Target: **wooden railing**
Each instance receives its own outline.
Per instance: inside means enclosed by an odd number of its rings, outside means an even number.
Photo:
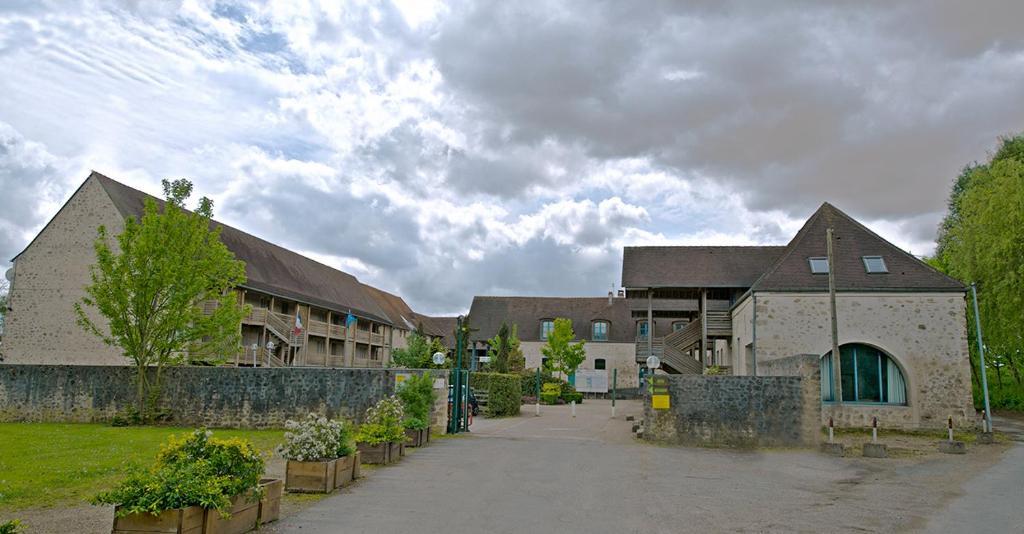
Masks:
[[[268,310],[266,308],[252,307],[248,315],[243,318],[243,323],[250,324],[261,325],[266,322]]]
[[[328,324],[325,322],[314,320],[309,320],[308,333],[315,335],[327,336],[328,332]]]
[[[344,339],[346,336],[346,328],[341,325],[330,324],[328,327],[328,333],[329,337],[334,338]]]
[[[663,349],[662,360],[663,365],[680,374],[701,374],[703,371],[703,366],[699,361],[685,353],[670,345],[665,345]]]
[[[384,338],[383,334],[371,333],[370,336],[370,344],[382,345]]]
[[[690,322],[684,327],[664,337],[665,346],[671,346],[682,352],[688,351],[698,346],[702,337],[702,319],[699,315],[695,320]],[[709,311],[707,313],[707,334],[709,338],[721,337],[730,338],[732,332],[730,315],[728,311]]]
[[[355,332],[355,341],[365,343],[369,343],[370,339],[370,333],[368,330],[364,330],[357,329]]]

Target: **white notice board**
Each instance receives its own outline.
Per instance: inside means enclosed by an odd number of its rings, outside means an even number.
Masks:
[[[608,370],[592,370],[578,369],[575,374],[575,388],[577,392],[596,393],[604,393],[608,392],[609,385],[608,374]]]

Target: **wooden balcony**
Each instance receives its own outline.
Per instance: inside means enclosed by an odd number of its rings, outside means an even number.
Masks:
[[[268,311],[266,308],[252,307],[250,310],[249,314],[243,317],[242,321],[244,324],[257,325],[261,325],[265,324]]]
[[[328,333],[329,337],[339,339],[345,339],[347,332],[347,328],[341,325],[330,324],[328,327]]]
[[[310,320],[308,327],[308,333],[312,335],[327,336],[328,334],[329,327],[328,323],[314,320]]]
[[[378,345],[383,345],[384,338],[383,334],[371,333],[369,337],[371,344]]]
[[[363,330],[357,329],[355,332],[355,341],[362,343],[370,343],[371,332],[367,330]]]

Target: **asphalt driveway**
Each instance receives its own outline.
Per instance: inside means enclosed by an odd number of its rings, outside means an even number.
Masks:
[[[996,449],[959,456],[877,460],[827,457],[807,450],[738,451],[654,446],[633,440],[625,415],[640,414],[639,402],[621,402],[617,419],[611,419],[608,401],[586,401],[572,418],[567,407],[544,407],[541,417],[534,417],[532,407],[524,407],[521,417],[496,420],[476,419],[472,434],[438,440],[426,448],[414,451],[397,465],[373,470],[368,477],[337,495],[329,497],[272,527],[275,532],[329,533],[496,532],[892,532],[944,528],[954,523],[934,523],[944,513],[953,512],[953,518],[964,517],[951,506],[979,506],[971,500],[958,504],[974,485],[995,479],[1006,461],[1012,461],[1022,448],[1003,454]],[[988,519],[970,529],[977,532],[1012,524],[1024,506],[1024,490],[998,503],[1006,512],[996,518],[986,509],[972,511]],[[1018,490],[1023,482],[1018,471],[1008,476]]]

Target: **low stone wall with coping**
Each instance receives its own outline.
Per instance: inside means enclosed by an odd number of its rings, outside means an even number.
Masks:
[[[644,413],[644,439],[660,442],[685,445],[739,447],[814,446],[820,439],[820,388],[818,381],[802,376],[727,376],[667,375],[670,407],[666,410],[652,409],[650,394],[646,395]]]
[[[285,420],[302,417],[309,412],[321,413],[329,417],[342,416],[357,420],[364,416],[366,409],[395,390],[395,374],[417,371],[388,369],[324,368],[250,368],[185,366],[165,368],[160,405],[172,413],[173,423],[192,426],[256,428],[283,427]],[[18,365],[0,364],[0,421],[105,422],[136,404],[136,376],[134,367],[123,366]],[[434,372],[444,382],[435,390],[439,396],[435,413],[447,405],[447,372]],[[435,414],[434,432],[443,432],[448,414]]]

